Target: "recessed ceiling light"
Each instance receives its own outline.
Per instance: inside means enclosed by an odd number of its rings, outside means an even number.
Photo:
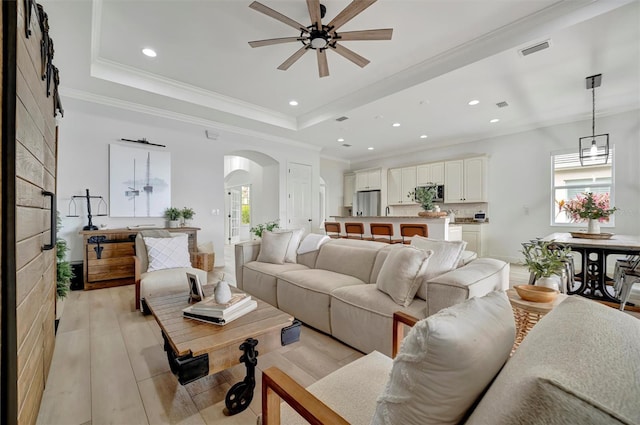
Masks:
[[[474,100],[476,99],[470,101],[469,100],[468,105],[474,106],[480,103],[479,100]]]
[[[419,137],[422,139],[426,139],[428,136],[425,134],[424,134]]]
[[[397,122],[395,123],[393,123],[392,126],[395,127],[400,127],[401,124]]]
[[[492,120],[491,118],[490,123],[496,123],[500,121],[499,119],[495,118],[493,119]]]
[[[149,48],[143,48],[142,51],[143,54],[149,57],[156,57],[157,55],[157,54],[153,49]]]
[[[368,150],[374,150],[374,147],[368,147]]]
[[[295,100],[291,100],[290,102],[289,100],[289,105],[292,106],[298,106],[299,103]]]
[[[343,138],[338,138],[337,141],[340,142],[344,142],[345,139]]]

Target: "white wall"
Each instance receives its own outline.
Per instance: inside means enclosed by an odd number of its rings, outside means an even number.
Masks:
[[[576,228],[550,226],[551,190],[550,152],[578,146],[578,138],[590,134],[591,121],[580,121],[484,140],[443,148],[437,148],[386,158],[352,164],[352,170],[378,166],[394,167],[452,159],[480,154],[489,154],[489,223],[488,256],[513,261],[521,261],[521,243],[535,237],[542,237],[553,232],[567,232]],[[615,215],[615,227],[602,230],[620,234],[640,235],[640,113],[636,110],[611,116],[597,118],[598,133],[608,132],[615,149],[614,172],[615,186],[614,205],[620,209]]]
[[[343,174],[349,170],[349,162],[325,158],[320,158],[320,174],[325,181],[326,189],[326,216],[327,218],[333,215],[343,215]]]
[[[268,181],[276,181],[278,186],[278,196],[262,196],[265,208],[259,212],[269,219],[280,218],[283,223],[286,217],[286,164],[290,161],[311,165],[313,172],[312,188],[315,194],[319,189],[319,169],[320,163],[318,151],[284,143],[277,143],[242,134],[220,131],[218,140],[207,139],[204,133],[205,127],[67,98],[64,100],[65,116],[59,123],[58,206],[63,221],[59,236],[66,239],[71,249],[69,256],[70,261],[82,261],[82,239],[78,233],[86,223],[86,204],[81,199],[78,203],[79,218],[67,218],[70,196],[83,194],[88,187],[93,195],[101,195],[109,202],[109,167],[108,146],[112,143],[121,143],[120,138],[135,139],[145,138],[152,142],[166,145],[166,148],[159,148],[171,153],[172,173],[172,205],[178,207],[189,206],[195,209],[194,226],[202,228],[198,235],[199,243],[213,241],[216,253],[216,266],[224,266],[224,156],[234,154],[240,150],[260,152],[273,158],[280,166],[266,167],[263,172]],[[161,226],[166,225],[163,218],[146,219],[99,217],[94,217],[94,225],[106,224],[110,228],[121,228],[130,225],[151,223]],[[318,226],[317,197],[311,197],[315,201],[312,206],[314,225]],[[212,210],[221,210],[220,215],[213,215]],[[137,146],[130,142],[126,146]],[[258,195],[264,192],[257,189]]]

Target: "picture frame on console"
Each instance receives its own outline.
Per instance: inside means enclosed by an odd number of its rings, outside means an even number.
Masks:
[[[189,302],[196,301],[200,301],[204,299],[204,295],[201,282],[200,283],[199,277],[195,274],[186,272],[187,282],[189,286]]]

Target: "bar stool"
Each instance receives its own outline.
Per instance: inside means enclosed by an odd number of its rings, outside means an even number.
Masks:
[[[403,243],[403,240],[397,239],[391,239],[394,233],[393,229],[393,225],[390,223],[370,223],[370,229],[373,241],[377,241],[392,244]],[[378,238],[375,236],[385,236]]]
[[[410,237],[417,236],[428,237],[428,224],[404,224],[400,223],[400,229],[402,240],[404,244],[410,244],[412,239],[405,239],[405,237]]]
[[[325,221],[324,226],[326,235],[330,237],[331,238],[337,239],[342,237],[341,234],[341,223],[339,222],[329,222]]]
[[[343,238],[350,239],[354,239],[371,240],[371,238],[364,238],[364,227],[363,223],[359,222],[345,222],[345,232],[346,236]]]

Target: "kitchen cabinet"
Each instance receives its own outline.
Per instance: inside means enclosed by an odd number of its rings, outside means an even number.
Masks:
[[[402,168],[397,168],[388,170],[387,189],[387,201],[389,205],[396,205],[400,204],[405,205],[412,205],[417,203],[408,197],[407,198],[408,193],[415,190],[416,184],[416,167],[406,167]]]
[[[459,241],[463,240],[462,237],[462,226],[456,225],[450,225],[448,229],[448,240],[453,241]]]
[[[345,174],[343,181],[343,205],[346,207],[353,207],[353,199],[355,191],[356,183],[356,178],[355,174]]]
[[[416,167],[417,169],[417,186],[424,186],[429,183],[440,184],[444,184],[445,180],[444,175],[445,175],[444,168],[444,162],[437,162],[435,163],[423,164]]]
[[[487,164],[487,157],[476,157],[459,160],[449,161],[444,162],[445,186],[445,203],[464,203],[487,202],[487,180],[486,176]]]
[[[466,241],[467,243],[465,250],[476,252],[479,257],[485,257],[487,248],[485,224],[462,224],[462,240]]]
[[[356,172],[356,191],[381,190],[381,169],[376,169],[374,170],[368,170],[360,171]]]

